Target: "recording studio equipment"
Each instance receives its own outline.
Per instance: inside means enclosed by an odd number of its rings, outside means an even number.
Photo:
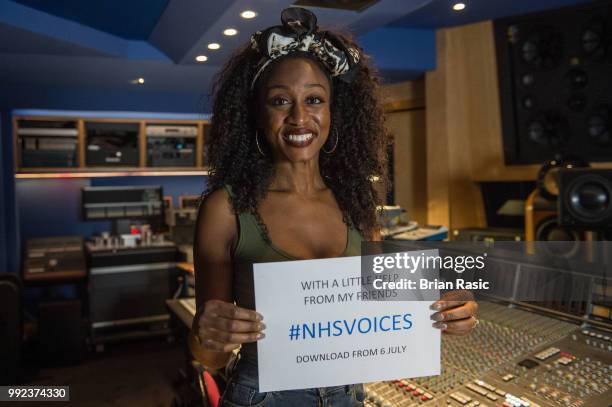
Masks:
[[[560,220],[562,225],[598,231],[612,228],[612,170],[580,169],[572,169],[560,171],[560,196],[559,200]]]
[[[163,219],[164,213],[163,194],[161,186],[128,186],[106,187],[84,187],[82,190],[82,198],[83,216],[85,220],[121,219],[128,218],[158,218]]]
[[[565,322],[519,308],[512,308],[489,302],[480,302],[479,315],[480,323],[472,334],[464,337],[442,336],[442,350],[441,375],[365,384],[367,406],[397,406],[414,407],[422,405],[461,407],[508,406],[554,407],[558,406],[585,407],[597,407],[609,405],[612,398],[611,376],[612,372],[612,343],[610,331],[592,328],[580,329],[578,325]]]
[[[400,206],[392,206],[387,205],[383,206],[377,206],[376,210],[377,216],[377,220],[380,230],[381,237],[388,239],[405,232],[414,231],[419,227],[417,222],[409,220],[406,210]]]
[[[17,136],[18,150],[20,154],[20,166],[25,168],[42,167],[74,167],[78,166],[78,156],[77,152],[78,138],[78,130],[74,121],[49,121],[27,120],[19,120],[18,125]]]
[[[86,131],[86,164],[89,166],[138,166],[139,162],[138,138],[139,132],[139,123],[93,122],[87,122],[85,127]]]
[[[541,168],[537,176],[537,187],[540,195],[544,198],[550,200],[557,200],[559,193],[559,173],[562,169],[583,168],[588,168],[589,164],[583,160],[577,157],[565,156],[558,154],[555,158],[545,163]]]
[[[164,196],[163,198],[164,210],[164,216],[165,224],[167,225],[171,225],[172,223],[172,213],[174,206],[173,201],[173,197],[171,196]]]
[[[526,202],[525,208],[525,239],[528,241],[573,241],[577,242],[585,239],[582,232],[560,225],[558,218],[557,203],[543,198],[539,194],[538,190],[534,190],[529,196]]]
[[[15,273],[0,273],[0,362],[0,385],[17,384],[20,376],[21,356],[22,322],[21,311],[21,284]]]
[[[29,239],[26,242],[26,247],[23,265],[23,277],[24,281],[40,281],[78,279],[86,278],[87,270],[83,242],[83,238],[79,236],[68,236],[66,237],[56,237]]]
[[[591,318],[602,321],[608,322],[612,321],[612,285],[608,284],[605,280],[599,279],[594,282],[594,289],[592,295],[592,306],[590,310],[590,314]]]
[[[186,209],[197,209],[202,199],[202,195],[180,195],[179,198],[179,208]]]
[[[178,245],[182,251],[187,253],[187,258],[192,258],[192,249],[195,227],[197,216],[197,211],[202,198],[200,195],[179,195],[179,207],[172,210],[170,214],[171,219],[170,224],[170,239]]]
[[[378,206],[377,208],[378,222],[381,227],[393,227],[402,224],[406,224],[410,221],[407,216],[406,210],[399,206]]]
[[[148,245],[141,244],[136,247],[125,246],[119,239],[109,238],[110,245],[102,240],[86,244],[90,267],[89,288],[89,304],[92,335],[92,341],[98,350],[103,349],[105,343],[139,337],[158,336],[169,335],[168,316],[165,303],[177,288],[177,249],[174,243],[161,239],[155,239]]]
[[[506,250],[517,244],[509,243],[497,245],[493,248],[484,244],[444,246],[440,243],[416,243],[409,246],[415,250],[438,248],[441,255],[482,253],[487,247],[487,266],[485,272],[493,290],[475,294],[479,307],[477,315],[480,322],[469,335],[461,337],[446,335],[442,336],[441,359],[441,374],[437,376],[410,378],[366,384],[367,406],[416,407],[421,405],[461,407],[504,406],[539,407],[597,407],[610,405],[612,398],[612,320],[608,310],[595,309],[597,303],[602,303],[605,296],[609,308],[612,297],[612,290],[602,291],[602,287],[612,287],[612,274],[600,275],[600,267],[611,264],[587,262],[557,262],[552,255],[549,262],[542,262],[542,256]],[[547,301],[556,299],[563,307],[549,307]],[[473,281],[478,275],[465,272],[462,277]],[[555,278],[561,272],[572,278]],[[589,317],[594,311],[604,316]],[[538,303],[524,302],[533,299]]]
[[[86,244],[89,267],[89,304],[92,338],[97,350],[103,349],[105,343],[130,338],[169,334],[165,300],[171,298],[177,284],[176,264],[179,259],[176,245],[166,240],[163,234],[157,233],[164,222],[164,198],[161,186],[125,186],[121,187],[85,187],[82,191],[82,207],[85,220],[113,219],[113,234],[106,232]]]
[[[82,321],[82,304],[80,300],[65,300],[61,301],[41,301],[38,306],[39,310],[38,321],[38,338],[37,343],[38,359],[47,363],[55,365],[75,364],[81,361],[84,355],[85,347],[85,327]]]
[[[147,145],[147,164],[153,167],[191,167],[195,166],[195,156],[197,132],[197,125],[149,125],[146,127]]]
[[[557,241],[578,242],[585,239],[584,233],[559,222],[558,199],[560,188],[560,174],[567,169],[588,167],[588,163],[574,156],[557,154],[555,158],[546,162],[541,168],[538,174],[537,189],[530,194],[525,205],[525,228],[527,241]],[[568,253],[573,251],[572,246],[568,245]]]
[[[197,214],[197,210],[192,208],[173,209],[173,223],[171,227],[171,239],[178,245],[192,245],[194,237]]]
[[[38,332],[36,344],[38,359],[52,365],[72,364],[77,363],[82,359],[84,350],[85,326],[83,319],[82,300],[57,300],[53,291],[48,289],[50,285],[71,284],[75,286],[79,297],[84,299],[86,289],[87,265],[85,256],[83,238],[79,236],[67,236],[27,239],[23,265],[23,281],[29,286],[36,286],[45,290],[45,297],[51,297],[38,302],[38,318],[37,322]]]
[[[388,239],[395,240],[418,241],[442,241],[448,237],[448,230],[445,226],[433,225],[423,225],[388,237]]]
[[[524,234],[522,230],[518,229],[488,228],[467,228],[465,229],[457,229],[453,231],[453,241],[480,242],[484,242],[491,243],[497,241],[524,241]]]
[[[609,77],[612,70],[612,52],[611,41],[612,2],[605,0],[574,7],[521,16],[515,16],[496,21],[495,26],[498,71],[500,90],[505,160],[507,164],[534,164],[552,158],[558,153],[573,153],[591,162],[609,161],[612,151],[612,82]]]

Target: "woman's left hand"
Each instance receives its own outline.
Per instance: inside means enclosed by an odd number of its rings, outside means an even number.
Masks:
[[[477,302],[473,300],[473,295],[468,291],[458,290],[456,291],[448,292],[442,295],[441,299],[432,304],[431,309],[437,311],[431,315],[431,319],[436,321],[433,326],[442,330],[443,333],[455,335],[468,335],[478,323],[476,316],[478,308]]]

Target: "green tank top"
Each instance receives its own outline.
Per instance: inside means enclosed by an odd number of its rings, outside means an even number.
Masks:
[[[247,212],[237,214],[239,234],[237,243],[232,256],[233,270],[233,276],[232,287],[234,299],[237,305],[249,309],[255,309],[253,273],[253,264],[258,263],[284,261],[300,260],[287,253],[273,244],[266,241],[263,232],[254,215]],[[361,255],[361,244],[363,237],[350,223],[347,229],[347,243],[344,251],[340,257],[357,256]],[[256,357],[256,348],[255,343],[244,344],[241,350],[241,356]],[[231,187],[226,186],[227,193],[233,197]]]

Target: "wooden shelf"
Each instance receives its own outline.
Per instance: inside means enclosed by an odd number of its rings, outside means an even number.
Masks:
[[[12,119],[13,127],[15,166],[15,179],[74,178],[110,177],[131,176],[175,176],[208,175],[208,170],[203,166],[204,128],[209,125],[209,120],[195,120],[188,118],[180,118],[174,119],[170,117],[158,118],[145,117],[139,118],[135,116],[127,117],[103,117],[84,112],[82,116],[77,116],[78,112],[61,112],[57,115],[50,114],[46,111],[41,114],[14,114]],[[18,136],[19,120],[42,121],[67,121],[74,122],[78,132],[77,154],[78,166],[70,167],[47,167],[25,168],[21,167],[21,154]],[[98,123],[101,122],[126,123],[135,123],[139,125],[138,137],[139,159],[138,166],[129,167],[91,166],[86,166],[86,128],[88,123]],[[148,124],[163,124],[196,125],[198,129],[194,154],[196,166],[184,167],[147,167],[147,156],[146,128]],[[65,113],[75,113],[74,117]]]
[[[30,172],[20,172],[15,174],[15,179],[38,179],[61,178],[88,178],[111,177],[140,176],[195,176],[199,175],[204,176],[208,175],[209,171],[205,169],[191,169],[187,168],[179,169],[168,169],[160,167],[155,169],[150,168],[122,169],[111,169],[98,170],[92,169],[72,171],[58,171],[56,168],[54,172],[41,172],[40,169]]]

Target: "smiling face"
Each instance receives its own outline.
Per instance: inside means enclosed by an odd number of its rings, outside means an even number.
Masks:
[[[289,58],[278,62],[272,67],[260,89],[258,97],[259,107],[258,127],[264,131],[267,140],[271,148],[275,161],[303,162],[317,158],[320,150],[327,140],[330,126],[330,104],[331,92],[329,80],[316,63],[306,58]]]

